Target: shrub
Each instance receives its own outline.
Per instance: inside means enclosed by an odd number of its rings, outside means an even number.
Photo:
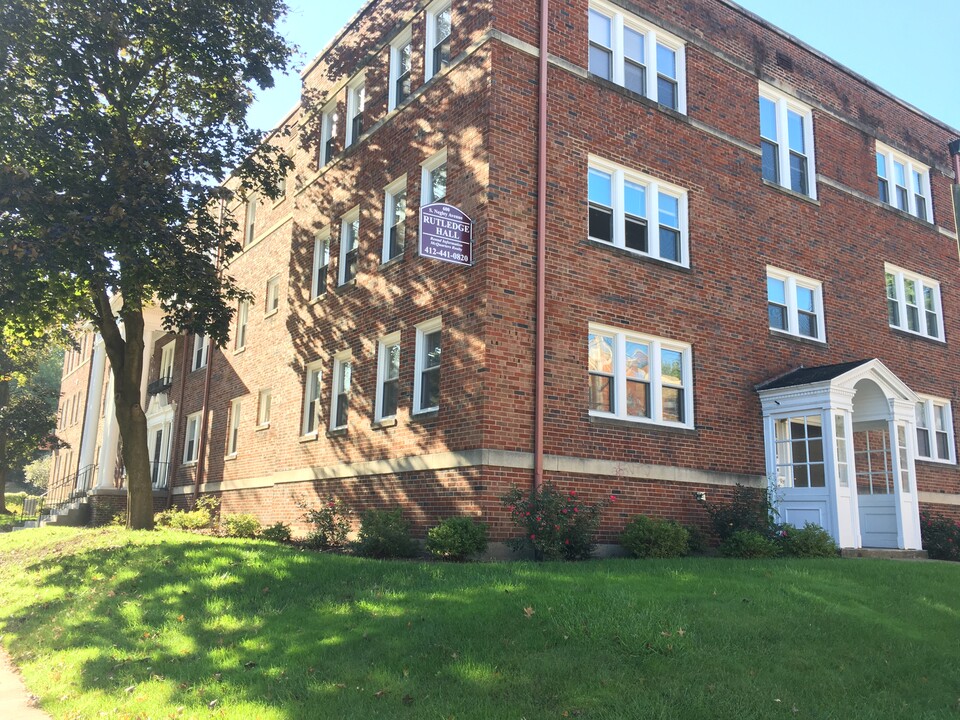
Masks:
[[[637,558],[667,558],[685,555],[689,550],[689,531],[676,521],[640,515],[634,518],[626,527],[620,538],[621,545]]]
[[[430,529],[427,534],[426,546],[429,552],[435,556],[450,560],[463,561],[486,550],[488,544],[487,535],[487,526],[482,523],[476,523],[472,518],[464,517],[455,517],[443,520],[439,525]]]
[[[417,552],[417,547],[410,534],[410,523],[404,519],[400,507],[392,510],[368,510],[363,513],[357,542],[353,545],[360,556],[374,558],[414,557]]]
[[[314,527],[307,537],[304,543],[311,548],[321,550],[343,547],[346,543],[351,527],[351,519],[352,511],[344,501],[330,497],[326,504],[319,509],[311,508],[298,502],[299,506],[305,510],[304,519]]]
[[[720,553],[726,557],[753,559],[758,558],[770,558],[777,557],[780,553],[780,546],[776,541],[755,530],[737,530],[726,538],[720,545]]]
[[[595,544],[594,539],[600,520],[601,513],[607,502],[589,505],[579,499],[575,490],[563,493],[550,482],[545,482],[540,489],[526,496],[515,486],[500,500],[510,511],[513,522],[523,530],[523,537],[508,539],[508,544],[516,551],[532,550],[535,560],[577,560],[589,558]],[[610,501],[615,499],[611,494]]]
[[[921,511],[920,516],[922,545],[931,559],[955,561],[960,561],[960,523],[941,515],[933,516]]]
[[[708,539],[701,527],[694,524],[684,526],[688,533],[688,554],[701,554],[706,552],[708,548]]]
[[[288,543],[291,539],[291,530],[289,525],[279,521],[263,529],[261,533],[261,538],[274,542],[281,543]]]
[[[167,527],[184,530],[198,530],[210,527],[219,508],[219,501],[215,496],[207,495],[199,498],[196,503],[193,510],[184,511],[174,507],[155,515],[155,524],[161,527]]]
[[[260,533],[261,529],[261,524],[254,515],[247,513],[241,514],[231,514],[222,516],[220,526],[221,534],[226,537],[239,538],[247,538],[252,539],[257,537]]]
[[[818,525],[807,522],[801,529],[788,525],[783,526],[780,536],[780,543],[783,555],[792,557],[805,558],[816,558],[835,557],[838,553],[838,546],[828,532]]]
[[[706,501],[702,502],[710,518],[715,533],[722,542],[729,538],[738,531],[747,530],[766,535],[770,532],[772,520],[776,513],[768,495],[737,483],[730,503],[715,504]]]

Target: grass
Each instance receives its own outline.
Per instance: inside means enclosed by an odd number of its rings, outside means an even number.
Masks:
[[[861,560],[759,561],[696,559],[653,561],[610,560],[575,564],[434,564],[378,561],[309,552],[252,541],[217,539],[173,532],[129,533],[118,530],[46,529],[0,536],[0,632],[30,688],[56,718],[527,718],[959,718],[960,694],[956,665],[960,624],[960,565]]]

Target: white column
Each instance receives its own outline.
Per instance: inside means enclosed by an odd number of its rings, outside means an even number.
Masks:
[[[91,475],[93,465],[96,461],[95,454],[97,443],[99,427],[101,402],[106,362],[105,348],[101,336],[97,334],[94,341],[94,348],[90,378],[86,398],[86,404],[80,446],[79,469],[82,475],[78,476],[78,489],[88,490],[95,479]]]
[[[104,418],[104,434],[100,452],[97,488],[114,488],[114,475],[117,463],[118,453],[119,427],[117,423],[113,393],[114,389],[114,379],[111,371],[107,387],[108,396],[105,406],[106,410]]]

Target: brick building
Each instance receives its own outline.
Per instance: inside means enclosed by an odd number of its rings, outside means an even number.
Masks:
[[[229,270],[257,299],[238,308],[235,339],[224,349],[210,349],[202,337],[163,335],[157,316],[148,330],[149,374],[144,383],[158,498],[188,505],[197,491],[221,494],[224,512],[254,512],[264,521],[300,522],[297,501],[339,496],[357,508],[401,505],[420,531],[452,513],[483,517],[498,540],[511,533],[498,499],[513,483],[528,488],[538,476],[594,497],[617,495],[600,538],[612,542],[629,517],[641,512],[704,522],[696,494],[717,501],[739,483],[760,488],[772,482],[785,521],[821,523],[845,546],[919,547],[918,507],[960,517],[960,482],[953,429],[960,377],[954,344],[960,336],[957,235],[948,144],[960,134],[729,1],[551,0],[547,60],[541,67],[539,4],[509,0],[372,0],[303,72],[303,86],[318,103],[299,106],[280,124],[294,130],[285,142],[296,165],[278,202],[261,199],[233,208],[243,227],[245,248]],[[473,219],[473,259],[467,267],[418,255],[418,209],[443,199]],[[94,488],[113,486],[116,434],[98,408],[104,389],[102,348],[89,342],[90,434],[61,478],[96,464]]]

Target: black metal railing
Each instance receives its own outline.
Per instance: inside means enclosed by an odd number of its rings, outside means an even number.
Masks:
[[[172,386],[173,379],[171,375],[159,378],[148,384],[147,391],[149,395],[155,395],[165,391]]]
[[[97,473],[97,465],[90,465],[71,475],[67,476],[59,481],[48,486],[47,492],[43,497],[43,503],[42,516],[50,516],[72,503],[87,496],[91,488]]]

